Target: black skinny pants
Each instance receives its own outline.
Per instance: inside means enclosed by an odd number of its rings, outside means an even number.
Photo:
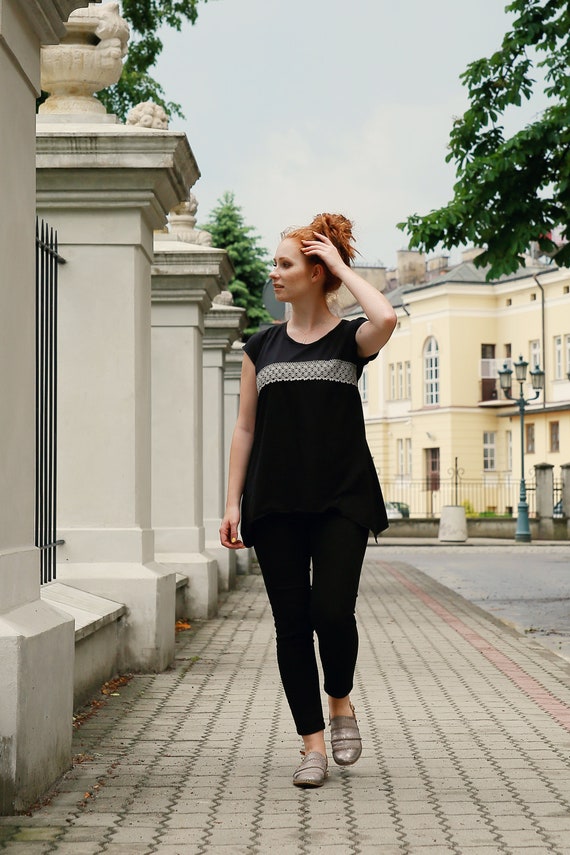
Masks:
[[[285,693],[299,734],[307,735],[324,729],[324,723],[314,642],[314,631],[318,638],[320,658],[324,674],[324,690],[331,697],[342,698],[349,694],[352,688],[358,649],[358,636],[355,615],[355,607],[361,570],[368,538],[368,529],[334,512],[322,514],[275,514],[265,517],[254,525],[253,539],[275,621],[278,664]]]

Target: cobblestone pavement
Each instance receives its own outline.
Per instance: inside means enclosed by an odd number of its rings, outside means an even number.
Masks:
[[[290,784],[300,745],[278,682],[271,616],[259,576],[240,577],[238,588],[223,597],[218,617],[179,635],[175,665],[166,674],[136,675],[75,731],[75,764],[47,803],[27,815],[0,819],[0,844],[10,855],[104,855],[241,855],[265,855],[278,848],[280,855],[453,854],[570,853],[570,663],[511,629],[403,561],[383,561],[380,549],[369,549],[358,605],[361,646],[354,697],[365,746],[361,761],[351,769],[332,767],[328,782],[319,790],[300,790]]]
[[[530,634],[548,648],[570,660],[570,542],[550,542],[538,541],[531,544],[516,543],[512,540],[491,542],[478,538],[459,545],[440,544],[436,539],[421,541],[419,545],[414,538],[403,542],[383,535],[379,547],[383,560],[405,561],[502,620],[511,624],[521,633]]]

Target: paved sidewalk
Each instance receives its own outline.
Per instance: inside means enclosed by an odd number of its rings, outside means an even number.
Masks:
[[[366,748],[359,763],[350,769],[333,768],[323,789],[301,791],[290,784],[300,747],[277,678],[272,621],[259,576],[240,577],[238,589],[225,596],[218,617],[180,635],[175,667],[164,674],[136,676],[82,725],[75,736],[76,764],[48,803],[29,815],[0,819],[0,841],[12,855],[104,855],[241,855],[265,855],[278,848],[280,855],[421,854],[570,853],[570,664],[509,628],[403,561],[382,561],[381,548],[369,549],[358,605],[361,647],[354,699]]]

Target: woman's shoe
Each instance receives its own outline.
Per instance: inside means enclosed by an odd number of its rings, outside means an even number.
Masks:
[[[304,759],[295,771],[293,775],[293,784],[302,787],[319,787],[323,785],[328,773],[328,762],[326,757],[317,751],[313,751],[304,755]]]
[[[354,764],[360,758],[362,751],[362,743],[353,705],[351,705],[353,716],[336,716],[330,720],[331,739],[333,759],[337,765],[346,766]]]

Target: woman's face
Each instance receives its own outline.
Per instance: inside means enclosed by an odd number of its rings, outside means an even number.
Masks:
[[[269,274],[273,284],[276,299],[283,302],[293,302],[298,298],[314,292],[315,286],[314,277],[315,267],[301,251],[299,241],[293,238],[285,238],[280,243],[275,254],[273,270]]]

